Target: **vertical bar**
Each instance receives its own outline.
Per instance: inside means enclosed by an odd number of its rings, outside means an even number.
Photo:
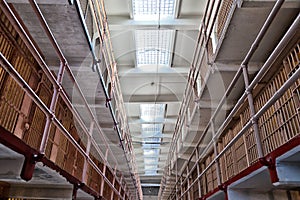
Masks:
[[[245,85],[245,89],[247,94],[248,102],[250,110],[251,118],[252,118],[252,122],[257,148],[259,158],[262,158],[263,156],[262,144],[261,141],[259,131],[258,122],[259,121],[255,118],[252,117],[256,114],[254,105],[254,101],[252,93],[252,90],[249,91],[249,80],[248,65],[241,65],[243,72],[244,81]]]
[[[126,199],[127,188],[126,187],[126,183],[124,181],[124,190],[123,199]]]
[[[51,101],[50,107],[51,113],[52,111],[52,116],[47,115],[46,122],[42,138],[40,146],[40,153],[43,154],[44,154],[49,136],[51,125],[52,120],[55,113],[55,110],[59,94],[61,87],[63,76],[65,69],[65,64],[64,62],[60,62],[59,72],[58,73],[56,81],[57,81],[58,85],[58,87],[57,87],[54,85],[53,84],[54,89]]]
[[[183,177],[181,177],[183,176],[179,177],[180,184],[180,188],[179,199],[183,196],[181,195],[186,191],[183,191],[183,180],[182,182]],[[177,173],[177,172],[176,171],[176,173]]]
[[[105,177],[102,177],[101,184],[100,192],[100,196],[103,196],[104,185],[105,183],[104,178],[106,177],[105,173],[106,175],[106,165],[104,162],[103,169],[103,176]]]
[[[112,183],[113,187],[116,187],[114,186],[116,178],[116,174],[117,166],[115,166],[114,171],[113,175],[114,173],[114,175]],[[114,191],[112,189],[111,196],[111,200],[113,200],[114,195]]]
[[[199,154],[197,146],[196,148],[196,158],[197,164],[196,162],[197,166],[197,177],[198,181],[197,179],[198,183],[198,190],[199,198],[200,198],[202,194],[201,193],[201,183],[199,182],[201,182],[199,178],[198,180],[198,176],[200,173],[200,169],[198,161],[199,157]]]
[[[175,156],[176,154],[175,159],[175,163],[176,161],[175,168],[175,176],[176,180],[175,183],[175,187],[176,199],[178,199],[178,186],[177,181],[178,183],[178,164],[177,160],[178,156],[178,146],[179,145],[175,144],[176,145],[175,150]]]
[[[213,121],[209,122],[211,123],[211,126],[213,138],[214,142],[213,140],[214,150],[214,155],[216,158],[218,154],[217,145],[217,138],[214,136],[216,135],[214,126],[214,122]],[[215,160],[216,169],[217,177],[217,181],[218,185],[221,185],[222,181],[221,182],[220,164],[218,159]]]
[[[123,198],[122,197],[121,195],[122,187],[123,176],[121,176],[119,184],[120,184],[119,187],[119,195],[120,193],[119,199]]]
[[[77,196],[78,186],[74,184],[73,186],[72,199],[72,200],[76,200],[77,198]]]
[[[248,166],[250,166],[249,152],[248,151],[246,138],[244,133],[243,135],[243,138],[245,150],[247,165]],[[248,122],[246,122],[242,121],[243,117],[242,119],[242,114],[240,114],[241,126],[242,126]]]
[[[104,162],[103,165],[103,173],[104,177],[103,177],[101,182],[100,195],[103,196],[103,191],[105,182],[104,179],[105,176],[106,178],[106,162]],[[108,153],[108,149],[106,149],[105,157],[105,161],[107,161]]]
[[[82,180],[84,183],[86,180],[86,175],[89,157],[90,150],[91,146],[91,138],[93,133],[94,125],[94,121],[91,121],[90,124],[89,134],[87,144],[86,150],[86,154],[88,157],[85,157],[84,165],[83,169]]]
[[[192,188],[190,188],[190,179],[191,178],[187,177],[187,183],[188,184],[187,189],[189,189],[189,191],[187,191],[188,195],[188,199],[191,199],[191,195],[190,194],[192,190]],[[187,176],[189,175],[189,167],[187,164]]]

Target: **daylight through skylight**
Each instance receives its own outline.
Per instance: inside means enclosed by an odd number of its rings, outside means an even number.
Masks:
[[[175,4],[175,0],[132,0],[133,14],[135,20],[158,20],[163,19],[170,18],[174,17]]]
[[[173,31],[171,30],[136,30],[135,35],[137,52],[136,50],[137,64],[138,66],[145,65],[165,65],[169,66],[170,64],[170,51],[171,47],[172,35]]]
[[[140,105],[141,115],[141,119],[146,122],[162,122],[164,118],[165,104],[142,104]]]
[[[141,125],[142,146],[144,153],[144,164],[145,175],[153,175],[157,174],[159,158],[159,151],[162,140],[162,132],[163,126],[162,122],[164,121],[165,108],[166,104],[140,104],[140,116],[141,120],[146,123]]]

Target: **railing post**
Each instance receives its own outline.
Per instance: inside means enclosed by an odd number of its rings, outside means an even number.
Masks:
[[[41,154],[45,154],[45,151],[47,143],[49,136],[50,129],[51,127],[51,123],[55,114],[55,110],[58,99],[59,94],[62,88],[61,84],[62,84],[63,75],[65,70],[65,63],[61,61],[60,64],[59,70],[56,81],[57,81],[58,85],[58,87],[57,88],[54,84],[54,89],[51,101],[50,108],[52,115],[47,115],[46,122],[42,138],[40,146],[40,152]]]
[[[187,185],[188,192],[187,190],[188,195],[188,199],[191,199],[191,192],[193,191],[191,186],[191,189],[190,186],[190,179],[188,176],[187,178],[187,182],[188,186]],[[187,177],[188,175],[190,172],[189,167],[187,164]]]
[[[181,175],[179,178],[180,184],[180,188],[179,199],[181,199],[182,195],[185,191],[183,191],[183,183],[182,179],[183,179]],[[176,171],[176,173],[177,173],[177,172]]]
[[[246,65],[241,65],[243,72],[244,81],[245,85],[246,92],[247,94],[248,102],[250,110],[251,118],[254,131],[254,132],[257,148],[259,158],[262,158],[263,156],[262,144],[261,141],[259,131],[258,123],[258,119],[252,117],[256,114],[254,105],[254,101],[252,93],[252,90],[249,90],[249,79],[248,66]]]
[[[177,162],[175,164],[175,179],[176,177],[175,185],[176,199],[178,199],[178,183],[177,185],[178,181],[178,164],[177,160],[178,156],[178,146],[175,142],[176,147],[175,148],[175,161],[173,162]]]
[[[94,128],[94,121],[91,121],[90,124],[89,133],[87,142],[86,153],[87,157],[85,158],[82,177],[82,182],[86,182],[87,169],[88,165],[89,155],[91,147],[91,140]]]
[[[106,177],[105,173],[106,175],[106,167],[107,169],[106,164],[108,163],[103,163],[103,171],[102,172],[104,177],[102,177],[101,186],[100,191],[100,195],[103,196],[103,191],[105,182],[104,179]],[[105,161],[107,161],[108,154],[108,150],[107,148],[105,155]]]
[[[114,175],[112,183],[113,187],[116,187],[114,186],[116,178],[116,174],[117,166],[115,166],[113,174]],[[113,200],[114,195],[114,191],[112,189],[111,196],[111,200]]]
[[[76,200],[77,199],[77,195],[78,187],[75,183],[73,186],[72,199],[72,200]]]
[[[198,178],[198,176],[200,173],[200,169],[198,161],[199,157],[198,147],[196,147],[196,160],[197,164],[196,162],[197,168],[197,176]],[[199,179],[197,178],[199,180],[197,180],[198,182],[198,190],[199,198],[200,198],[202,194],[201,191],[201,184]]]
[[[127,188],[126,187],[126,183],[124,183],[124,191],[123,198],[124,200],[126,198],[126,194],[128,194]]]
[[[212,121],[210,122],[211,126],[211,128],[214,142],[213,146],[214,144],[214,155],[216,158],[218,154],[217,145],[217,138],[215,137],[216,133],[215,131],[214,122]],[[218,186],[220,186],[222,183],[221,177],[220,164],[218,159],[216,159],[215,163],[216,167],[217,179]]]
[[[122,186],[123,176],[121,176],[120,180],[119,184],[120,182],[119,189],[120,198],[122,198],[121,194],[122,188]]]

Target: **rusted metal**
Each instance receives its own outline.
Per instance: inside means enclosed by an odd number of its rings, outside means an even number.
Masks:
[[[0,126],[0,143],[1,143],[7,147],[25,156],[25,161],[24,161],[21,173],[21,178],[27,181],[28,181],[32,178],[36,160],[35,158],[39,158],[39,152],[33,149],[29,146],[25,144],[22,140],[11,133],[7,130]]]
[[[77,193],[79,188],[78,185],[73,185],[72,198],[72,200],[76,200],[77,198]]]

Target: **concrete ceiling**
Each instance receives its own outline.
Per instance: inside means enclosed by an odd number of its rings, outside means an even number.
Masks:
[[[180,106],[187,81],[187,78],[192,59],[199,26],[203,14],[206,1],[188,0],[183,1],[179,0],[175,0],[174,17],[167,20],[163,19],[151,20],[134,20],[132,0],[105,0],[105,4],[108,17],[108,23],[110,28],[112,43],[117,64],[118,72],[130,129],[139,173],[142,184],[145,187],[159,186],[165,164],[178,115]],[[164,66],[156,64],[150,64],[142,67],[137,64],[137,54],[138,48],[136,36],[136,30],[164,32],[166,30],[172,30],[173,37],[168,38],[171,48],[168,50],[170,54],[170,63]],[[142,128],[143,124],[155,124],[162,124],[159,145],[152,148],[159,151],[158,155],[150,158],[157,159],[157,164],[153,167],[151,163],[146,163],[144,148],[145,138],[142,133]],[[162,121],[150,122],[141,119],[141,105],[165,104],[164,117]],[[154,169],[155,173],[148,175],[147,172],[149,167]],[[159,49],[161,43],[157,43],[153,48]]]

